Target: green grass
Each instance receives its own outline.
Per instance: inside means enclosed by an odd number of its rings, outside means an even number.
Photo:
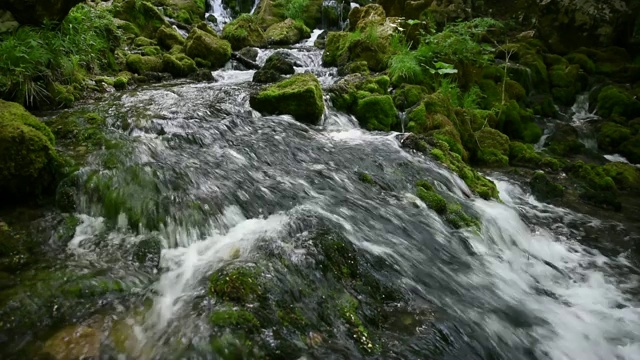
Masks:
[[[17,102],[30,107],[41,105],[52,100],[50,91],[54,82],[68,85],[81,83],[88,73],[95,73],[116,67],[113,51],[120,40],[120,35],[116,28],[112,16],[105,11],[95,9],[85,5],[75,6],[62,24],[48,23],[41,27],[22,26],[13,33],[0,37],[0,98]]]

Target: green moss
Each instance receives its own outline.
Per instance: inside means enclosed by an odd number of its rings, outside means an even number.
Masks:
[[[343,66],[338,69],[338,75],[343,76],[350,74],[355,74],[357,73],[367,75],[369,74],[368,64],[364,61],[354,61],[356,62],[351,62]]]
[[[535,151],[533,145],[529,144],[525,144],[518,142],[510,142],[509,156],[510,164],[514,166],[520,166],[532,168],[537,168],[542,160],[542,158]]]
[[[398,110],[403,111],[414,106],[419,103],[422,99],[429,91],[423,86],[415,85],[404,84],[394,92],[393,95],[394,104]]]
[[[640,164],[640,135],[637,135],[622,144],[619,149],[620,153],[627,158],[628,161],[635,164]]]
[[[0,190],[4,195],[7,202],[31,200],[47,194],[55,184],[59,171],[60,161],[54,149],[55,138],[49,128],[28,112],[20,105],[0,100]]]
[[[113,85],[116,90],[124,90],[127,88],[128,84],[128,79],[124,77],[117,77],[114,81]]]
[[[448,224],[452,226],[455,229],[469,228],[473,228],[480,229],[480,222],[476,219],[472,217],[465,213],[460,204],[448,204],[447,211],[445,218]]]
[[[229,270],[219,271],[213,274],[210,279],[210,292],[213,297],[222,301],[229,301],[241,304],[246,304],[255,301],[262,294],[262,290],[258,282],[259,270],[246,267],[239,267]]]
[[[216,327],[239,329],[248,333],[254,333],[259,331],[260,323],[253,314],[246,310],[234,308],[226,308],[213,311],[210,317],[211,324]]]
[[[276,84],[268,87],[250,98],[250,103],[251,107],[264,114],[287,114],[291,115],[299,121],[304,123],[317,124],[324,112],[324,105],[322,91],[320,84],[316,77],[312,74],[296,74],[290,78]]]
[[[375,182],[372,177],[368,173],[362,172],[359,175],[359,180],[364,183],[367,184],[371,185],[375,184]]]
[[[355,340],[359,345],[362,351],[367,352],[373,352],[377,349],[370,339],[369,334],[362,321],[357,314],[358,302],[357,300],[349,295],[346,295],[345,297],[339,305],[339,311],[342,318],[349,326]]]
[[[585,182],[586,186],[595,191],[600,191],[609,192],[617,190],[614,182],[612,178],[608,176],[603,167],[591,164],[585,164],[579,161],[568,167],[569,174],[573,177]]]
[[[360,273],[358,260],[356,250],[352,243],[347,239],[330,232],[323,231],[313,238],[313,243],[321,253],[323,257],[319,262],[320,267],[325,274],[332,274],[336,279],[345,280],[357,280]]]
[[[565,67],[568,65],[568,61],[562,57],[558,55],[552,54],[546,54],[543,56],[543,60],[546,65],[550,67],[557,66]]]
[[[196,64],[192,59],[187,56],[183,54],[179,54],[174,56],[166,54],[163,57],[163,70],[169,73],[175,77],[184,77],[194,73],[198,71]]]
[[[505,93],[510,100],[514,100],[519,102],[525,99],[526,95],[526,91],[522,85],[515,81],[508,79],[504,85]]]
[[[396,125],[398,118],[397,111],[395,108],[393,100],[391,96],[385,95],[380,96],[376,95],[359,100],[356,109],[356,117],[363,128],[373,130],[390,131]]]
[[[611,152],[615,152],[621,145],[632,137],[632,133],[630,129],[621,125],[611,122],[604,122],[598,129],[598,133],[597,137],[598,147],[605,151]]]
[[[345,49],[348,44],[349,33],[345,32],[329,32],[327,36],[325,48],[322,56],[323,66],[339,66],[341,63],[345,65],[348,61],[348,54],[346,59],[341,59],[341,57],[344,58],[345,53]]]
[[[127,68],[134,73],[141,74],[145,72],[161,72],[163,68],[163,63],[161,58],[153,56],[144,56],[137,54],[130,54],[127,58],[126,62],[127,64]]]
[[[157,31],[156,38],[159,45],[165,50],[171,50],[175,46],[182,46],[185,44],[185,40],[173,27],[163,26]]]
[[[418,187],[416,194],[428,207],[440,215],[443,215],[447,213],[447,204],[443,197],[438,194],[432,191],[427,191],[422,187]]]
[[[424,189],[424,190],[429,192],[433,192],[434,190],[433,186],[426,180],[420,180],[416,182],[416,187]],[[437,149],[433,149],[439,151],[441,151]]]
[[[113,12],[116,18],[132,23],[143,35],[149,38],[153,38],[162,26],[170,26],[160,11],[155,6],[148,2],[136,0],[124,0],[114,5]]]
[[[264,34],[268,43],[274,45],[293,45],[301,41],[302,39],[310,37],[311,31],[302,22],[298,22],[291,19],[286,19],[284,21],[271,25]]]
[[[134,41],[134,43],[133,43],[135,47],[140,48],[148,46],[156,46],[156,42],[153,40],[143,37],[137,37]]]
[[[144,56],[158,56],[162,54],[163,52],[161,48],[157,46],[146,46],[141,48],[142,52]]]
[[[509,139],[507,136],[496,130],[487,127],[475,133],[478,146],[477,160],[479,164],[494,167],[504,167],[508,165],[509,161]]]
[[[239,50],[246,47],[263,47],[267,45],[267,39],[256,18],[252,15],[246,14],[242,14],[241,16],[226,25],[223,30],[222,36],[225,40],[229,41],[233,50]]]
[[[536,172],[532,178],[529,183],[531,190],[534,196],[540,200],[544,201],[561,198],[564,196],[564,188],[560,185],[548,178],[546,174],[542,172]]]
[[[558,112],[554,104],[552,96],[546,95],[539,95],[529,99],[530,103],[530,107],[535,115],[546,117],[553,118],[557,117]]]
[[[232,50],[229,42],[198,28],[194,28],[186,39],[185,46],[185,51],[186,55],[197,61],[197,57],[211,64],[211,67],[216,68],[223,67],[230,59]]]
[[[619,116],[629,118],[640,116],[640,103],[632,94],[617,86],[611,85],[602,89],[598,96],[597,103],[597,111],[600,116],[607,118],[615,116]]]
[[[565,59],[571,64],[579,65],[581,69],[588,74],[594,74],[596,70],[596,65],[586,55],[578,53],[573,53],[566,56],[565,55]]]
[[[605,174],[613,180],[617,188],[636,191],[640,191],[640,170],[634,166],[629,164],[616,162],[605,164],[602,168]]]

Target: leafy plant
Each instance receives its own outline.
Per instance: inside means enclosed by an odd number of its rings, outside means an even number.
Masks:
[[[284,12],[286,17],[296,20],[300,20],[304,17],[307,6],[308,6],[309,0],[290,0],[285,2],[286,3],[285,12]]]

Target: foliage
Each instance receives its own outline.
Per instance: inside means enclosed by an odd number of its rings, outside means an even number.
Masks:
[[[86,74],[115,68],[113,50],[120,40],[120,35],[114,24],[113,19],[107,12],[83,5],[79,5],[74,8],[60,25],[48,23],[42,28],[23,26],[15,32],[0,38],[0,87],[0,97],[18,102],[28,106],[34,106],[51,100],[51,84],[55,82],[66,84],[80,83]]]
[[[309,0],[290,0],[286,2],[285,15],[288,19],[289,18],[296,20],[302,20],[305,15],[305,9],[307,8]]]

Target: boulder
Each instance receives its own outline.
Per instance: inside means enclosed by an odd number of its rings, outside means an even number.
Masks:
[[[224,66],[231,58],[231,46],[229,42],[197,28],[194,28],[187,38],[185,48],[185,54],[194,59],[199,58],[210,63],[212,68],[219,68]]]
[[[349,14],[349,30],[353,31],[358,30],[362,30],[370,26],[378,26],[384,24],[386,19],[386,15],[385,11],[382,6],[375,4],[371,4],[363,7],[357,7],[352,9]]]
[[[282,79],[282,75],[291,75],[295,73],[293,62],[288,53],[284,52],[276,52],[266,59],[264,66],[254,74],[253,81],[259,83],[267,83],[276,82]]]
[[[185,40],[181,34],[176,31],[173,27],[163,26],[158,31],[156,35],[157,42],[162,48],[166,50],[171,50],[175,46],[184,46]]]
[[[163,15],[155,6],[148,2],[135,0],[125,0],[114,5],[114,17],[118,19],[126,21],[134,25],[141,34],[149,38],[154,38],[160,28],[164,26],[171,27],[170,25]]]
[[[73,7],[78,4],[84,2],[83,0],[5,0],[0,3],[0,10],[8,10],[20,24],[29,25],[40,25],[47,21],[62,21]]]
[[[145,56],[138,54],[130,54],[126,60],[127,68],[132,72],[138,74],[142,74],[148,72],[161,72],[163,68],[163,62],[161,58],[154,56]]]
[[[477,161],[479,164],[493,167],[503,167],[509,165],[509,154],[510,150],[508,137],[497,130],[486,127],[474,133],[478,144]]]
[[[223,39],[229,41],[233,50],[239,50],[246,47],[263,47],[267,45],[267,39],[258,22],[254,16],[248,14],[244,14],[231,22],[225,25],[222,34]]]
[[[543,172],[536,172],[532,178],[529,183],[532,193],[537,199],[541,201],[545,201],[562,198],[564,195],[564,188],[552,180]]]
[[[356,118],[363,128],[371,130],[389,131],[394,127],[398,120],[398,114],[391,96],[387,95],[374,95],[359,100],[356,109]]]
[[[163,71],[170,73],[173,77],[185,77],[197,72],[198,69],[195,62],[190,58],[183,54],[172,55],[166,54],[162,57]]]
[[[274,45],[292,45],[297,43],[306,38],[310,38],[310,30],[303,24],[287,18],[286,20],[275,24],[269,27],[265,33],[268,43]]]
[[[262,69],[255,72],[252,81],[256,83],[263,83],[261,84],[274,83],[283,80],[283,76],[279,73],[275,71],[271,70],[262,70]]]
[[[0,100],[0,204],[5,204],[30,200],[44,195],[53,188],[57,177],[59,160],[55,150],[55,139],[49,128],[28,112],[19,104]]]
[[[237,52],[239,53],[238,54],[245,58],[254,62],[256,62],[258,57],[259,53],[258,49],[250,47],[246,47]]]
[[[0,34],[6,32],[11,32],[18,28],[20,24],[18,23],[10,12],[5,10],[0,10]]]
[[[43,353],[47,354],[56,359],[70,359],[93,358],[98,358],[100,354],[100,332],[90,327],[79,325],[71,325],[59,331],[52,337],[46,341],[43,349]]]
[[[291,115],[298,121],[314,125],[318,124],[324,112],[324,107],[322,90],[318,79],[312,74],[300,74],[294,75],[290,78],[281,82],[270,86],[250,98],[250,104],[252,108],[264,114],[287,114]]]

